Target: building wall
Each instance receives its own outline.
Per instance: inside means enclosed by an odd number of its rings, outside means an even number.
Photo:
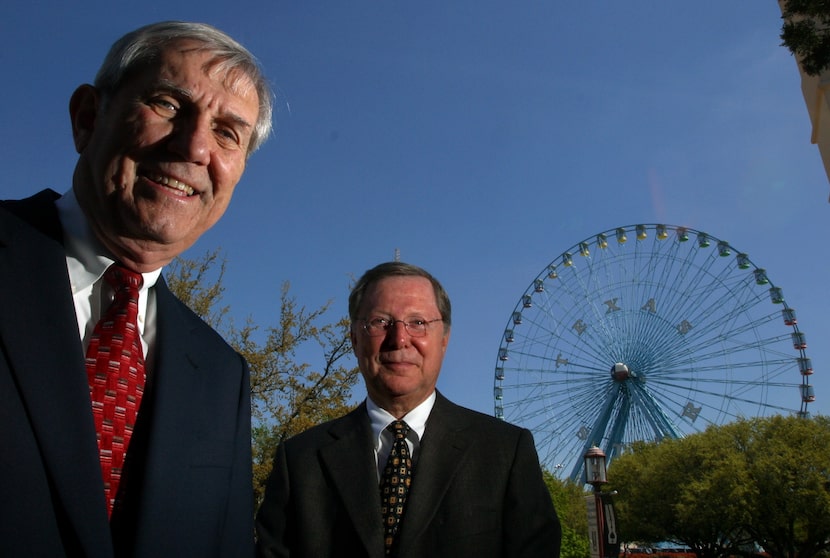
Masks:
[[[801,88],[811,123],[811,143],[817,144],[826,173],[830,182],[830,70],[826,70],[819,76],[810,76],[806,74],[801,66],[800,61],[796,60],[801,79]],[[786,0],[779,0],[780,8]]]

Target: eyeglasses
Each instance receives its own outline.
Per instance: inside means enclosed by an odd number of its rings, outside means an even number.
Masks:
[[[421,337],[426,335],[429,329],[430,324],[443,321],[442,318],[431,320],[414,319],[404,320],[394,320],[382,318],[362,319],[364,329],[369,336],[385,336],[389,330],[393,328],[396,323],[402,323],[410,336],[415,337]]]

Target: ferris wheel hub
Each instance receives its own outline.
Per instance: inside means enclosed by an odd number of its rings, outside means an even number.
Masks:
[[[611,369],[611,375],[614,380],[621,382],[629,379],[632,375],[630,370],[626,364],[620,363],[615,363]]]

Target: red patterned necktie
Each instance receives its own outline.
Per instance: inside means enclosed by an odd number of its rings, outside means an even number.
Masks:
[[[114,290],[114,300],[94,328],[86,354],[86,364],[108,510],[111,515],[117,493],[126,453],[137,415],[145,382],[144,357],[137,325],[139,290],[143,282],[142,276],[115,263],[106,270],[104,277]]]
[[[412,462],[406,438],[411,428],[403,421],[397,420],[390,424],[387,428],[393,435],[393,445],[381,479],[381,510],[383,519],[385,550],[387,557],[391,554],[394,542],[404,510],[404,506],[406,501],[412,478]]]

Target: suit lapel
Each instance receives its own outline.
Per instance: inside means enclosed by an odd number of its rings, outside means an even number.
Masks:
[[[195,322],[184,315],[185,310],[167,287],[162,276],[155,285],[157,320],[156,353],[153,358],[144,399],[135,433],[146,447],[146,466],[151,474],[174,462],[181,466],[190,462],[192,456],[176,454],[187,450],[181,439],[190,440],[205,435],[199,431],[203,428],[204,418],[201,414],[212,412],[198,403],[209,388],[210,375],[203,372],[210,369],[214,363],[204,361],[209,358],[194,332]],[[184,406],[182,402],[192,402]]]
[[[320,449],[320,456],[334,483],[337,491],[370,557],[379,557],[383,556],[383,536],[377,473],[371,456],[373,452],[369,420],[364,403],[341,420],[334,422],[329,432],[333,438],[332,443]]]
[[[184,309],[166,285],[162,275],[154,287],[156,298],[157,333],[156,346],[158,351],[154,358],[151,375],[155,377],[154,382],[164,386],[160,391],[174,393],[170,398],[174,402],[186,401],[191,398],[186,395],[198,386],[201,377],[197,371],[201,368],[211,369],[211,362],[203,363],[204,351],[200,350],[200,341],[194,333],[194,322],[189,320],[183,315]],[[157,412],[166,411],[162,406]]]
[[[160,276],[154,288],[156,296],[156,341],[157,353],[153,356],[134,434],[130,443],[130,456],[139,454],[142,458],[128,463],[125,473],[129,492],[122,495],[120,506],[112,515],[113,534],[117,550],[134,551],[142,544],[150,546],[160,538],[156,530],[166,528],[153,517],[153,510],[161,509],[172,510],[177,504],[176,480],[181,474],[181,469],[189,467],[194,458],[189,441],[200,439],[199,429],[204,421],[200,413],[211,411],[196,403],[205,389],[204,383],[209,381],[207,375],[199,373],[205,357],[193,333],[194,323],[183,315],[185,311]],[[184,406],[182,402],[194,403]]]
[[[54,486],[57,508],[64,512],[80,543],[89,555],[96,555],[111,545],[97,447],[82,348],[77,328],[64,251],[60,242],[46,236],[13,218],[0,219],[0,309],[0,335],[21,399],[25,405],[48,474]],[[31,215],[37,215],[54,230],[57,222],[57,215],[52,201],[40,196],[39,203],[25,207]]]
[[[411,491],[408,498],[400,536],[400,549],[410,548],[415,540],[420,537],[435,515],[469,447],[469,439],[462,435],[466,425],[463,414],[456,412],[459,408],[438,393],[436,401],[429,417],[421,444]]]

